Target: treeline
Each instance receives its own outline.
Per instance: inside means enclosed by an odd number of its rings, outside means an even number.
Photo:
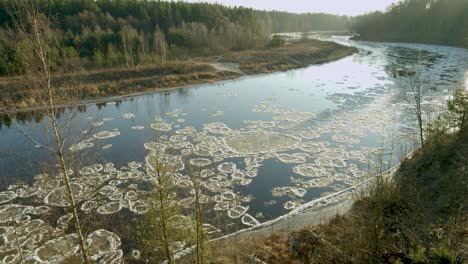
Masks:
[[[32,0],[38,3],[39,8],[52,22],[57,43],[52,61],[53,70],[69,71],[81,67],[110,67],[118,65],[132,66],[150,63],[162,63],[171,58],[181,58],[196,55],[210,55],[232,50],[241,50],[266,46],[271,33],[279,32],[321,30],[344,30],[347,24],[348,18],[321,14],[293,14],[282,12],[268,12],[239,7],[235,8],[226,7],[218,4],[139,0]],[[30,48],[27,43],[17,42],[13,25],[16,1],[0,0],[0,75],[11,75],[20,74],[24,71],[19,54],[27,55]]]
[[[373,41],[404,42],[411,42],[455,46],[468,48],[468,1],[464,0],[405,0],[395,4],[391,5],[385,13],[377,12],[357,17],[353,24],[352,28],[356,33],[360,34],[359,39]]]

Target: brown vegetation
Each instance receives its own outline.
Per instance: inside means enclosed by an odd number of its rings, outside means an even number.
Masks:
[[[59,88],[57,105],[70,103],[64,95],[71,92],[82,101],[96,100],[116,96],[122,96],[183,86],[236,78],[242,75],[238,71],[212,66],[218,63],[231,62],[239,64],[240,71],[246,74],[268,73],[304,67],[308,65],[326,62],[342,58],[356,52],[356,48],[350,48],[334,43],[315,40],[304,40],[282,47],[257,49],[228,53],[216,62],[216,58],[193,58],[187,61],[173,61],[166,64],[152,65],[140,67],[107,69],[81,73],[57,74],[52,76],[52,85]],[[0,106],[9,110],[33,108],[40,106],[34,92],[27,83],[29,80],[20,77],[0,79],[0,91],[2,95],[0,99]]]

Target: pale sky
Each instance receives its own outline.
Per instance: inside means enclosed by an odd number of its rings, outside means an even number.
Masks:
[[[386,7],[393,3],[400,1],[398,0],[184,0],[188,2],[201,2],[218,3],[230,6],[239,6],[250,7],[262,10],[277,10],[298,13],[324,13],[355,16],[353,15],[359,15],[367,12],[379,10],[384,11]]]

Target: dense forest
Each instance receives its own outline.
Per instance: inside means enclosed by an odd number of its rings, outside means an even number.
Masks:
[[[228,51],[262,47],[267,44],[271,33],[281,32],[323,30],[345,30],[350,18],[323,14],[294,14],[283,12],[269,12],[237,7],[232,8],[216,4],[160,1],[120,0],[61,0],[47,1],[43,0],[39,8],[53,24],[56,43],[52,59],[53,71],[69,71],[84,67],[88,68],[109,67],[120,65],[132,66],[151,63],[162,63],[169,59],[198,55],[213,55]],[[13,29],[15,10],[14,1],[0,0],[0,75],[14,75],[22,73],[21,56],[28,56],[29,44],[18,40]]]
[[[389,6],[385,13],[377,12],[357,17],[352,27],[355,32],[360,34],[359,39],[373,41],[406,42],[410,42],[468,47],[468,0],[406,0]]]

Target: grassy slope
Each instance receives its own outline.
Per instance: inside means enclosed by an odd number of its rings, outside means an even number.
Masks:
[[[127,68],[107,69],[82,73],[55,75],[53,81],[55,87],[59,87],[57,98],[61,98],[59,104],[73,103],[68,99],[73,97],[75,101],[97,100],[112,96],[121,96],[144,92],[161,90],[169,88],[236,78],[242,75],[238,72],[213,66],[218,60],[214,57],[208,58],[192,58],[186,61],[175,61],[162,65],[151,65],[135,68]],[[217,62],[233,62],[239,65],[240,71],[248,75],[252,74],[267,73],[304,67],[308,65],[326,62],[342,58],[356,52],[355,48],[346,47],[335,43],[312,40],[306,40],[293,43],[284,47],[241,51],[224,54]],[[40,105],[34,84],[33,80],[18,77],[0,79],[0,106],[7,108],[30,108]]]

